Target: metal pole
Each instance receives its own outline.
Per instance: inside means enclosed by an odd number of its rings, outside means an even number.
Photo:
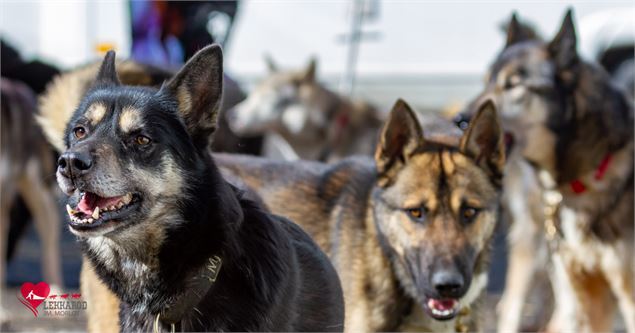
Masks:
[[[359,47],[361,42],[362,34],[361,28],[363,23],[364,13],[363,7],[365,0],[352,0],[352,16],[350,34],[347,39],[348,46],[346,67],[345,68],[345,72],[340,85],[340,92],[345,95],[352,96],[354,92],[356,72],[356,67],[358,59]]]

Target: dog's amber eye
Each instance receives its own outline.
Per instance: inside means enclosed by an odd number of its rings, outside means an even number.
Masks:
[[[73,129],[74,136],[78,139],[81,139],[85,137],[86,135],[86,131],[84,127],[79,126]]]
[[[479,211],[477,208],[466,206],[461,209],[461,218],[464,223],[469,223],[473,221],[477,215],[478,215]]]
[[[423,208],[409,208],[411,209],[406,209],[406,211],[411,218],[418,222],[422,222],[425,218],[425,209]]]
[[[137,144],[142,145],[146,145],[150,143],[152,141],[147,137],[142,135],[138,135],[135,140]]]

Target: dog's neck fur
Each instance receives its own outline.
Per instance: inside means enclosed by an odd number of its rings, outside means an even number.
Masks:
[[[251,248],[241,238],[245,209],[249,209],[251,213],[261,213],[248,202],[238,199],[234,189],[222,178],[210,159],[200,166],[207,170],[198,174],[197,189],[192,189],[192,193],[207,193],[207,197],[195,199],[194,207],[184,207],[176,214],[163,216],[152,222],[161,225],[159,233],[153,233],[150,228],[137,227],[139,237],[155,237],[154,247],[141,249],[134,245],[149,243],[123,239],[116,234],[82,240],[82,247],[99,275],[122,302],[122,308],[129,312],[129,316],[124,316],[124,311],[120,314],[123,329],[150,330],[156,315],[177,302],[189,285],[189,280],[212,255],[219,255],[223,260],[223,266],[217,281],[211,288],[200,304],[189,312],[182,320],[191,331],[207,329],[222,330],[245,328],[250,326],[233,326],[241,323],[227,323],[237,310],[230,306],[225,310],[226,302],[209,302],[213,298],[228,299],[227,289],[240,284],[242,288],[254,288],[254,294],[244,293],[241,297],[260,297],[264,290],[272,290],[273,286],[261,286],[240,269],[258,271],[257,262],[246,262],[241,250]],[[261,255],[272,255],[264,260],[281,267],[282,274],[286,274],[285,266],[270,248],[260,249]],[[214,312],[205,312],[205,319],[199,309],[214,306]],[[250,304],[250,300],[231,300],[241,304]],[[209,193],[209,189],[214,189],[218,193]],[[251,249],[263,244],[252,245]],[[243,313],[250,311],[242,308]]]

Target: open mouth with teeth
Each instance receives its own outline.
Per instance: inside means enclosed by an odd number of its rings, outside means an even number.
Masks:
[[[426,303],[424,307],[430,316],[437,320],[449,320],[455,317],[459,313],[460,309],[460,302],[456,299],[437,299],[429,298]]]
[[[116,220],[124,218],[132,212],[137,209],[140,203],[140,197],[132,193],[128,193],[124,195],[113,197],[101,197],[94,193],[88,192],[82,192],[77,207],[73,208],[69,205],[66,206],[67,212],[70,218],[70,226],[74,229],[79,231],[88,230],[92,230],[101,226],[108,222],[116,222]]]

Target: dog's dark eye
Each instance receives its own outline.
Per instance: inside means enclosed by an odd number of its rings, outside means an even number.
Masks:
[[[139,145],[148,145],[151,141],[151,139],[147,137],[142,135],[139,135],[135,138],[135,142]]]
[[[471,223],[475,219],[479,212],[479,209],[473,207],[467,206],[465,206],[461,208],[460,217],[463,223],[467,223],[467,224]]]
[[[86,135],[86,131],[84,127],[80,126],[73,128],[73,132],[74,136],[78,139],[81,139],[85,137]]]
[[[412,208],[406,209],[407,214],[415,221],[419,223],[423,222],[425,219],[426,212],[425,208],[418,207],[420,208]]]

